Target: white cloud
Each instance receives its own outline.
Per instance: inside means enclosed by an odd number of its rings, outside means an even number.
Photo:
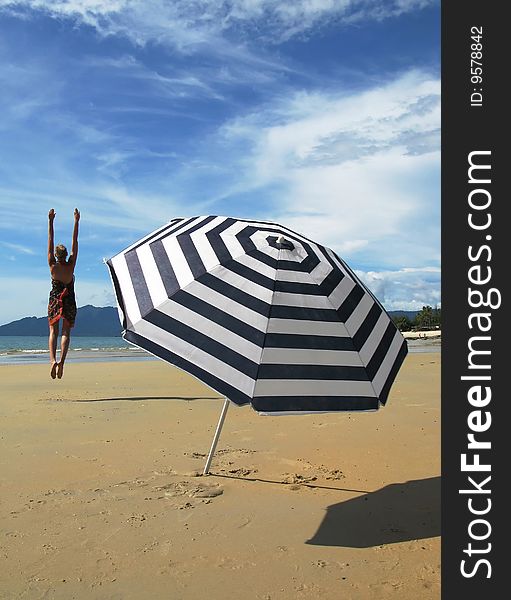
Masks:
[[[27,234],[40,242],[36,254],[42,253],[45,258],[46,246],[47,216],[49,208],[53,207],[56,211],[55,231],[56,241],[70,239],[73,225],[73,210],[76,205],[81,211],[82,217],[80,225],[81,234],[89,235],[92,231],[98,235],[102,246],[109,249],[112,241],[121,234],[128,235],[130,240],[135,241],[137,237],[159,226],[177,215],[194,211],[198,214],[202,213],[200,205],[190,201],[184,206],[173,199],[171,194],[159,194],[146,190],[136,190],[125,186],[122,182],[106,183],[99,181],[84,182],[77,173],[73,181],[72,172],[64,172],[61,181],[56,181],[50,186],[45,182],[41,182],[41,189],[46,184],[44,191],[37,190],[38,181],[31,182],[34,188],[28,189],[18,189],[0,188],[0,232],[4,231],[1,237],[7,238],[22,225],[24,239]]]
[[[139,99],[146,99],[149,93],[151,98],[172,99],[185,99],[191,97],[196,97],[220,100],[225,99],[207,82],[207,78],[217,82],[219,78],[218,72],[210,73],[211,69],[202,69],[198,66],[194,67],[195,76],[190,69],[177,68],[171,61],[165,65],[158,65],[158,70],[145,64],[139,59],[131,55],[123,55],[115,58],[107,57],[88,56],[75,62],[78,67],[95,70],[99,69],[108,71],[110,77],[117,77],[128,78],[137,85],[135,89],[130,90],[130,96],[137,98],[137,88]],[[168,110],[166,114],[176,114]]]
[[[368,272],[356,271],[356,273],[388,310],[421,310],[423,306],[428,305],[433,307],[441,305],[440,290],[440,269],[436,267],[426,267],[424,268],[406,268],[396,271]]]
[[[349,24],[369,20],[375,20],[380,21],[384,19],[398,16],[404,13],[437,4],[436,0],[388,0],[384,2],[377,0],[296,0],[292,2],[282,2],[278,0],[242,0],[234,4],[228,18],[228,22],[266,20],[270,27],[271,35],[279,41],[285,40],[295,36],[309,33],[311,29],[325,25],[334,21]]]
[[[431,246],[440,241],[426,239],[432,234],[439,235],[439,189],[436,185],[439,176],[440,120],[440,82],[420,72],[412,71],[387,84],[359,93],[319,94],[299,94],[279,104],[235,120],[223,127],[224,139],[247,157],[242,161],[244,179],[237,187],[238,192],[243,189],[261,190],[261,194],[271,195],[273,217],[343,253],[354,254],[369,246],[379,258],[397,266],[403,264],[402,248],[398,244],[408,234],[410,245],[416,244],[417,255],[406,258],[421,262],[438,259],[437,254],[419,259],[421,249],[431,252]]]
[[[301,35],[310,33],[313,29],[332,22],[351,23],[367,20],[381,20],[426,7],[438,4],[438,0],[336,0],[295,0],[291,3],[274,0],[175,0],[171,2],[164,0],[51,0],[0,0],[0,9],[27,18],[26,9],[42,12],[56,18],[67,18],[79,23],[94,27],[102,35],[124,35],[137,45],[143,45],[150,41],[166,44],[186,53],[205,45],[214,45],[220,50],[220,39],[248,33],[254,39],[264,37],[265,41],[276,43]],[[228,45],[222,51],[227,52]]]
[[[345,255],[356,255],[357,251],[370,245],[376,255],[374,260],[391,259],[393,263],[402,263],[403,257],[390,257],[398,248],[384,247],[378,250],[383,239],[402,236],[408,220],[414,217],[424,199],[419,192],[413,189],[413,180],[418,177],[423,169],[438,164],[438,153],[421,157],[406,157],[397,151],[378,155],[363,160],[325,167],[312,167],[302,169],[291,176],[289,192],[282,200],[282,207],[274,206],[274,210],[281,214],[292,227],[305,232]]]
[[[328,94],[320,93],[298,93],[276,106],[232,121],[224,129],[226,136],[231,137],[249,138],[256,147],[257,171],[261,178],[278,176],[278,172],[287,168],[300,168],[310,164],[327,165],[356,160],[401,146],[403,154],[418,154],[439,149],[440,121],[440,81],[418,71],[411,71],[385,85],[381,85],[360,93],[340,92]]]
[[[27,246],[19,244],[7,242],[5,241],[0,241],[0,245],[1,245],[11,250],[13,250],[17,252],[18,253],[31,255],[35,255],[36,253],[33,249]]]
[[[131,191],[122,185],[105,185],[97,187],[96,192],[101,198],[107,211],[103,210],[98,214],[91,215],[96,224],[101,224],[108,229],[113,228],[118,231],[129,229],[136,231],[149,231],[174,217],[180,210],[179,205],[169,196],[159,196],[155,194]]]
[[[36,60],[30,65],[16,65],[6,60],[0,60],[0,86],[2,90],[0,97],[0,131],[14,128],[19,122],[24,121],[48,107],[54,104],[61,86],[57,81],[51,86],[47,85],[48,76],[47,69]]]

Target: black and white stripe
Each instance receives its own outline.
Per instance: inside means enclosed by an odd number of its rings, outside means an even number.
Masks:
[[[277,224],[215,216],[175,219],[107,261],[116,294],[124,339],[188,372],[239,405],[251,403],[256,410],[267,413],[355,410],[374,410],[386,402],[390,388],[407,352],[406,343],[379,302],[333,251]]]

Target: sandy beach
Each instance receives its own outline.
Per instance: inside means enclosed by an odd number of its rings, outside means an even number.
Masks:
[[[276,417],[260,416],[249,407],[230,407],[209,476],[200,476],[222,406],[222,399],[195,379],[162,362],[69,363],[63,380],[50,380],[47,365],[0,365],[1,473],[0,595],[1,599],[202,600],[317,600],[427,600],[440,598],[440,352],[409,354],[392,389],[388,405],[378,412],[329,414]]]

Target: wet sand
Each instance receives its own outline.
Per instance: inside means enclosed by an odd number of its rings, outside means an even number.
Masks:
[[[0,553],[2,564],[0,599],[63,599],[240,600],[382,600],[437,599],[440,595],[440,356],[438,352],[409,354],[396,380],[387,406],[377,412],[270,417],[260,416],[248,407],[230,407],[209,476],[200,476],[222,406],[222,398],[194,379],[160,361],[68,364],[63,380],[50,380],[47,365],[1,365],[0,412],[3,426],[0,442]]]

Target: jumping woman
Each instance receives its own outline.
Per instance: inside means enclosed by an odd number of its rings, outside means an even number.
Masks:
[[[54,250],[54,233],[53,224],[56,214],[53,208],[48,213],[49,220],[48,237],[48,263],[50,268],[52,288],[50,292],[48,308],[49,332],[49,349],[51,369],[50,373],[51,379],[62,378],[65,359],[69,348],[71,329],[74,325],[77,311],[74,289],[74,271],[76,264],[78,252],[78,233],[80,213],[75,207],[74,214],[74,225],[70,258],[66,258],[68,254],[66,247],[60,243]],[[62,319],[61,346],[60,362],[56,360],[57,343],[59,332],[59,323]]]

